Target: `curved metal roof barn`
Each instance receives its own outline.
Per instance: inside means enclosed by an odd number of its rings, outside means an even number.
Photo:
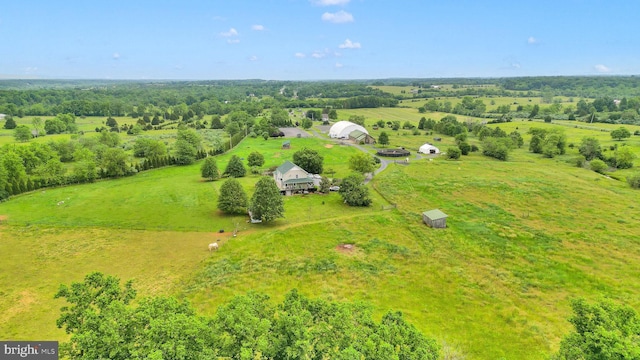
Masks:
[[[344,139],[348,138],[350,133],[356,130],[358,130],[364,133],[368,134],[368,131],[363,127],[357,124],[347,121],[339,121],[332,126],[329,131],[329,136],[332,138],[344,138]]]

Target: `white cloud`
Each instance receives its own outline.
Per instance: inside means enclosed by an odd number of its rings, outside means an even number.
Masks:
[[[228,39],[227,42],[229,44],[236,44],[240,42],[240,40],[238,39]]]
[[[597,72],[603,73],[607,73],[611,72],[611,69],[608,67],[602,64],[598,64],[594,66],[594,67]]]
[[[252,61],[257,61],[258,59],[258,57],[254,55],[250,57],[249,60]]]
[[[112,57],[114,60],[118,60],[121,57],[119,53],[118,52],[114,52],[116,53],[113,53]]]
[[[323,58],[327,55],[325,54],[327,53],[316,51],[311,54],[311,57],[318,59]]]
[[[527,39],[527,43],[531,45],[536,44],[540,43],[539,42],[539,40],[532,36],[531,36]]]
[[[346,5],[351,1],[349,0],[311,0],[312,3],[319,6],[332,6],[339,5],[341,6]]]
[[[230,28],[230,30],[226,32],[222,32],[221,31],[220,36],[225,37],[232,37],[237,36],[239,35],[238,31],[234,28]]]
[[[324,21],[335,23],[346,23],[355,21],[353,15],[349,13],[342,10],[335,13],[333,13],[325,12],[320,18]]]
[[[338,68],[342,68],[344,65],[343,64],[338,62],[338,63],[335,64],[335,67]]]
[[[307,56],[303,53],[298,52],[293,55],[297,58],[304,58]]]
[[[257,31],[264,31],[265,29],[264,25],[256,24],[251,26],[252,30]]]
[[[358,42],[353,42],[349,39],[346,39],[345,42],[339,45],[339,48],[344,49],[357,49],[361,48],[361,44]]]

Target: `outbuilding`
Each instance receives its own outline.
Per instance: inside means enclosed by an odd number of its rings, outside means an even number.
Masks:
[[[363,133],[368,135],[368,131],[362,126],[348,121],[338,121],[330,128],[329,133],[330,138],[341,139],[349,139],[349,136],[352,132],[357,130]]]
[[[422,213],[423,222],[429,226],[433,228],[446,228],[446,221],[447,215],[438,209],[434,209],[432,210],[426,211]]]
[[[432,144],[427,143],[419,147],[419,153],[428,154],[439,154],[440,152],[440,150]]]

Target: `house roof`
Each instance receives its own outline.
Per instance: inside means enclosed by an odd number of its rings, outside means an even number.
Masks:
[[[446,218],[449,216],[447,215],[438,209],[434,209],[432,210],[431,210],[423,212],[423,215],[432,220],[437,220],[441,219]]]
[[[278,172],[284,174],[286,173],[295,167],[297,167],[298,166],[289,161],[286,161],[275,170]]]
[[[359,130],[354,130],[348,135],[358,140],[365,139],[368,134],[365,133]]]

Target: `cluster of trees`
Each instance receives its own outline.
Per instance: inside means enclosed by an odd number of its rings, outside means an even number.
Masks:
[[[528,132],[531,136],[531,140],[529,146],[529,151],[539,154],[543,154],[545,157],[552,158],[558,155],[566,154],[566,148],[567,144],[566,137],[561,129],[551,129],[553,130],[538,128],[530,128]]]
[[[70,359],[111,359],[115,360],[146,359],[358,359],[413,359],[436,360],[439,355],[439,347],[435,341],[424,336],[397,311],[387,312],[379,322],[375,321],[370,307],[362,304],[329,302],[319,299],[309,299],[294,289],[287,293],[281,304],[273,305],[267,295],[255,293],[237,296],[219,307],[213,316],[199,316],[190,304],[172,297],[150,297],[136,300],[136,291],[130,281],[121,286],[118,278],[95,272],[86,276],[83,282],[74,283],[69,286],[61,285],[55,297],[64,299],[68,303],[62,309],[56,325],[71,335],[69,342],[60,345],[61,354]]]
[[[592,359],[640,359],[640,319],[636,311],[631,307],[617,304],[607,300],[591,304],[583,299],[577,299],[572,302],[573,314],[568,321],[573,325],[573,331],[564,337],[560,345],[560,350],[551,358],[555,360]]]
[[[266,295],[255,293],[237,296],[219,307],[213,316],[199,316],[190,304],[172,297],[152,297],[136,299],[137,293],[131,281],[122,285],[117,277],[96,272],[86,275],[84,281],[60,286],[54,297],[66,300],[56,324],[70,335],[70,341],[61,345],[61,354],[71,359],[202,359],[206,358],[261,359],[307,358],[314,359],[439,359],[440,348],[433,339],[426,338],[397,311],[387,312],[378,323],[374,320],[370,306],[358,303],[339,303],[307,298],[295,289],[286,294],[282,302],[274,305]],[[640,357],[640,318],[634,308],[607,300],[593,303],[578,298],[571,303],[573,313],[569,320],[574,329],[561,340],[560,349],[551,358],[555,360],[586,359],[636,359]]]
[[[284,203],[283,198],[273,178],[262,175],[255,185],[254,192],[250,201],[240,182],[234,178],[227,179],[221,186],[217,205],[218,209],[224,213],[231,214],[245,214],[250,211],[253,219],[258,219],[264,222],[270,222],[280,218],[284,217]]]
[[[207,156],[207,153],[202,145],[202,138],[199,133],[192,129],[179,129],[176,134],[176,140],[170,152],[165,142],[148,137],[138,137],[131,144],[122,144],[119,134],[104,130],[96,136],[73,135],[71,139],[62,139],[45,143],[32,143],[23,146],[7,145],[0,148],[0,200],[25,192],[45,187],[88,182],[101,178],[128,176],[148,169],[171,165],[187,165]],[[133,160],[127,152],[128,147],[132,149],[134,157],[141,160]]]
[[[119,145],[119,137],[115,134],[105,132],[96,137],[79,137],[75,139],[52,141],[48,143],[32,143],[24,146],[6,145],[0,148],[0,199],[4,199],[10,196],[44,187],[75,183],[90,182],[102,177],[110,177],[127,175],[137,170],[128,163],[128,157],[124,151]]]
[[[582,140],[578,150],[581,156],[577,161],[577,165],[580,167],[588,166],[593,170],[600,173],[604,173],[609,167],[620,169],[628,169],[633,167],[636,156],[630,147],[626,146],[615,146],[610,149],[615,151],[611,156],[606,156],[605,151],[607,150],[602,148],[598,140],[592,137],[585,137]]]

